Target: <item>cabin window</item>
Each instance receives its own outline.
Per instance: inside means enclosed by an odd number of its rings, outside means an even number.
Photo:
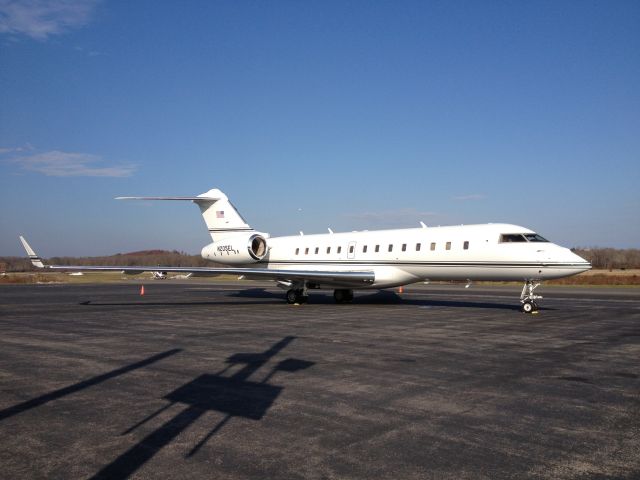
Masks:
[[[366,244],[365,246],[364,244],[362,252],[365,253],[366,253],[368,248]]]
[[[354,246],[352,245],[350,246],[349,247],[349,254],[355,253],[354,252]]]
[[[402,247],[401,249],[404,253],[406,250],[407,245],[406,244],[402,244]]]
[[[318,254],[319,252],[319,247],[316,247],[315,250],[315,254]]]
[[[329,254],[330,254],[331,248],[332,247],[327,247],[326,253]]]
[[[389,244],[388,248],[388,252],[392,252],[393,250],[393,244]]]
[[[420,251],[421,249],[421,243],[417,243],[416,246],[416,251]]]
[[[340,254],[341,252],[341,248],[343,247],[339,246],[337,248],[337,253]]]
[[[309,248],[307,248],[309,247],[305,248],[305,254],[306,256],[309,252]]]
[[[502,234],[500,237],[500,243],[523,243],[527,241],[523,235],[521,234]]]
[[[433,241],[430,245],[430,250],[433,251],[436,249],[436,243],[434,242]]]
[[[465,250],[468,250],[469,246],[469,241],[464,241],[463,245],[463,249]]]
[[[375,252],[378,253],[380,249],[380,245],[376,245],[375,248]]]
[[[450,250],[451,248],[451,242],[446,242],[446,250]]]
[[[295,255],[299,255],[299,250],[301,249],[297,248],[296,247],[295,254]]]

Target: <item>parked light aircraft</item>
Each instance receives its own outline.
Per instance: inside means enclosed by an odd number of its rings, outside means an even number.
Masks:
[[[285,290],[288,303],[306,303],[309,289],[333,288],[336,302],[341,303],[352,301],[354,289],[380,289],[427,281],[452,280],[524,281],[520,300],[523,312],[530,313],[537,311],[537,300],[543,297],[533,293],[542,280],[569,276],[591,269],[591,264],[568,249],[552,243],[528,228],[507,224],[487,224],[439,227],[428,227],[421,222],[421,228],[335,233],[273,237],[253,229],[237,211],[224,193],[215,188],[195,197],[116,197],[121,200],[148,200],[191,201],[199,207],[213,242],[200,251],[203,258],[229,266],[225,268],[152,266],[77,266],[45,265],[21,235],[21,241],[33,264],[40,268],[70,271],[121,271],[130,274],[152,271],[188,273],[197,276],[236,274],[243,278],[272,279]]]

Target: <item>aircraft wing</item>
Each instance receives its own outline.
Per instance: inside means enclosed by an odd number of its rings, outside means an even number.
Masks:
[[[228,268],[190,267],[152,266],[84,266],[62,265],[46,265],[30,246],[24,237],[19,237],[33,265],[39,268],[63,271],[91,271],[100,272],[117,271],[128,274],[137,274],[149,271],[158,271],[170,273],[190,273],[196,276],[213,276],[226,274],[243,276],[247,278],[258,279],[266,279],[284,281],[310,281],[348,287],[355,287],[365,285],[371,285],[375,280],[375,275],[373,271],[327,271],[305,270],[286,270],[263,268]]]

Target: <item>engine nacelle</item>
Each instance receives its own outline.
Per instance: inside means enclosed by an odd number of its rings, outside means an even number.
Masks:
[[[261,260],[267,255],[268,251],[266,236],[260,233],[249,233],[247,234],[238,234],[220,239],[205,246],[201,252],[201,256],[206,259],[225,264],[244,264],[255,263]]]

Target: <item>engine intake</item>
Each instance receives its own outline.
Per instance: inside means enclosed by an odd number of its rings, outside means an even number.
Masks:
[[[267,243],[265,238],[258,234],[254,234],[249,238],[248,251],[251,256],[258,261],[263,259],[268,251],[267,247]]]

